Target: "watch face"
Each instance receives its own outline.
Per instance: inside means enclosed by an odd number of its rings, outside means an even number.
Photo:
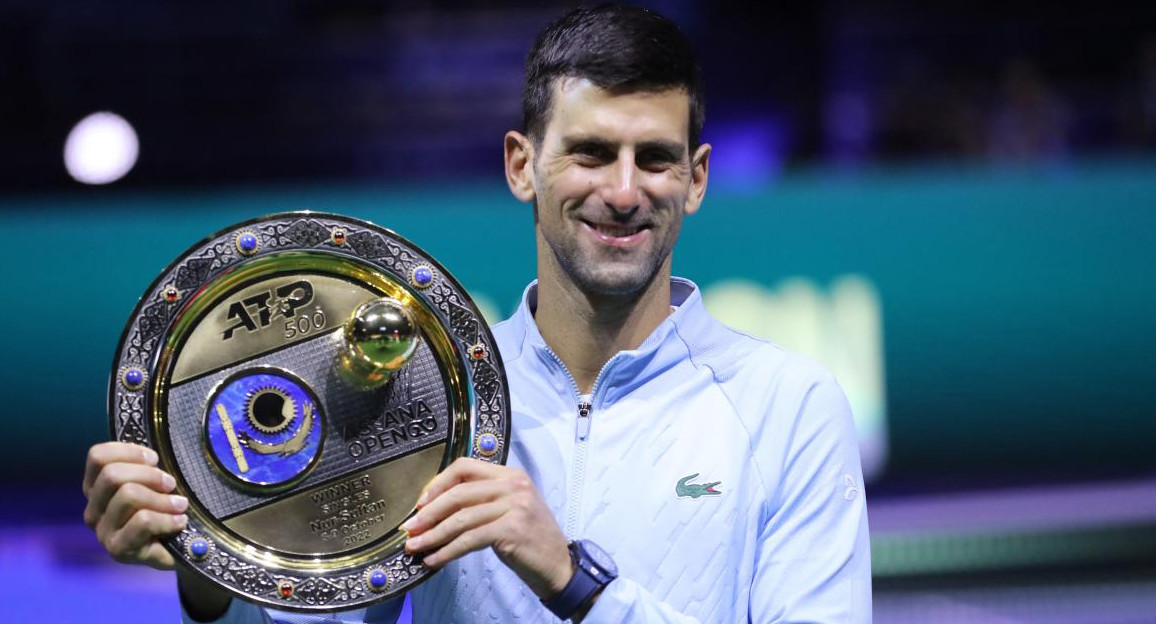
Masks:
[[[581,540],[580,545],[585,555],[601,570],[611,576],[617,576],[617,568],[615,563],[606,552],[593,542],[588,540]]]

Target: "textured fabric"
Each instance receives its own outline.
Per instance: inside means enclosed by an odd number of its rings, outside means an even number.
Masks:
[[[606,588],[585,619],[586,624],[673,622],[749,622],[868,623],[871,619],[870,568],[866,514],[856,440],[847,399],[828,373],[806,358],[726,328],[705,313],[698,288],[686,280],[672,279],[672,314],[635,350],[618,353],[604,366],[593,388],[588,428],[578,426],[578,391],[568,372],[543,341],[532,316],[537,286],[530,285],[516,314],[493,330],[509,376],[514,431],[508,464],[526,469],[568,537],[593,539],[617,561],[621,577]],[[488,548],[461,558],[411,592],[415,622],[456,624],[557,622],[536,597]]]

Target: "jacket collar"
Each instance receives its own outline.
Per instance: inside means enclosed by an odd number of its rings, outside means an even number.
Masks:
[[[607,399],[611,400],[687,357],[687,348],[679,335],[689,332],[706,331],[710,318],[703,305],[700,289],[691,281],[683,278],[671,277],[671,305],[675,309],[636,349],[623,351],[615,355],[604,369],[598,384],[596,400]],[[569,374],[544,341],[534,318],[537,305],[537,283],[535,279],[524,291],[520,305],[509,321],[514,336],[518,336],[518,351],[505,356],[510,361],[526,356],[544,362],[554,375],[574,386]]]

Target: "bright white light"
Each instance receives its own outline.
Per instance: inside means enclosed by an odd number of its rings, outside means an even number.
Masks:
[[[139,152],[139,144],[136,132],[125,119],[111,112],[98,112],[85,117],[70,132],[65,144],[64,153],[65,166],[72,177],[81,183],[97,185],[111,183],[125,176],[136,163]]]

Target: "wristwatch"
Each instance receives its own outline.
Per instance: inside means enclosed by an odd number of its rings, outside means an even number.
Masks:
[[[568,620],[598,592],[618,576],[617,566],[607,553],[590,540],[581,539],[569,542],[568,548],[574,568],[574,574],[569,582],[558,595],[548,601],[542,601],[545,606],[561,620]]]

